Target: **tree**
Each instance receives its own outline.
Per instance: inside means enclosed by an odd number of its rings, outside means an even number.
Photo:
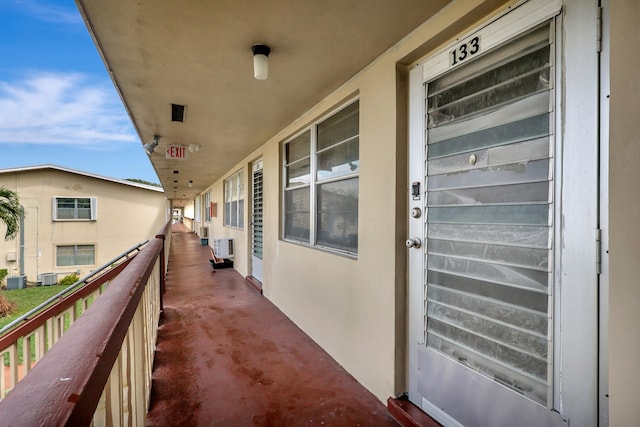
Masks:
[[[5,240],[13,239],[16,235],[19,229],[21,217],[23,213],[23,209],[20,205],[18,194],[4,187],[0,187],[0,221],[6,225],[7,229],[5,235]]]
[[[141,179],[135,178],[127,178],[124,180],[128,181],[143,184],[157,187],[161,187],[161,185],[157,183]]]

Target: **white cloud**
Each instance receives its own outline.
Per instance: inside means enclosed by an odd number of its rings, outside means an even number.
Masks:
[[[105,149],[101,144],[128,143],[137,141],[137,137],[118,97],[110,82],[104,83],[91,82],[88,77],[80,74],[40,73],[16,82],[0,81],[0,143],[22,143],[76,145],[88,148]]]
[[[5,6],[13,6],[15,10],[32,17],[43,22],[57,23],[62,24],[82,24],[82,20],[76,8],[74,7],[67,7],[50,4],[36,0],[13,0],[5,4]]]

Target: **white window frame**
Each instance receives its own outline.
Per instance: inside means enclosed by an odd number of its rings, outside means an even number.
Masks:
[[[245,193],[243,179],[243,169],[241,169],[224,180],[223,188],[224,194],[224,226],[227,227],[239,229],[244,229],[244,207]],[[230,214],[235,201],[235,220],[231,220],[233,218]]]
[[[282,208],[281,223],[281,240],[302,245],[325,251],[342,255],[356,259],[359,250],[351,251],[324,245],[317,242],[318,236],[318,185],[354,179],[359,179],[359,168],[353,173],[338,176],[325,179],[317,178],[318,160],[318,151],[317,130],[320,125],[354,104],[359,102],[359,98],[355,98],[328,113],[284,142],[281,147],[281,157],[282,195],[281,204]],[[309,241],[285,236],[286,217],[285,194],[287,190],[287,162],[286,151],[287,145],[305,133],[309,133],[309,153],[310,161],[309,184],[291,188],[294,189],[309,188],[309,210],[310,214],[309,223]],[[358,104],[358,118],[360,113],[360,108]],[[358,163],[360,159],[360,152],[358,152]],[[359,189],[358,191],[358,208],[359,206]],[[358,139],[360,133],[358,129]]]
[[[60,245],[56,245],[55,250],[55,261],[56,267],[84,266],[90,266],[96,264],[96,244],[62,244]],[[78,247],[82,246],[89,246],[93,247],[93,263],[83,264],[85,263],[78,263]],[[59,264],[59,256],[58,252],[60,248],[67,248],[72,246],[74,249],[74,259],[72,264]]]
[[[56,196],[52,198],[52,221],[97,221],[97,197],[80,197],[60,196]],[[59,218],[58,205],[58,199],[72,199],[75,201],[74,205],[74,218]],[[78,218],[78,199],[88,199],[90,202],[90,218]]]
[[[206,191],[202,196],[202,206],[204,222],[210,222],[211,220],[210,204],[211,202],[211,193],[210,191]]]
[[[196,197],[194,201],[194,216],[195,216],[194,220],[198,222],[200,222],[202,217],[201,208],[202,203],[201,202],[201,197]]]

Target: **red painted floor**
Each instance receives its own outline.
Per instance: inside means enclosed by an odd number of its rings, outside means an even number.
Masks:
[[[169,260],[163,324],[159,331],[148,424],[154,426],[398,426],[388,414],[386,407],[345,371],[327,354],[264,297],[257,292],[233,269],[212,271],[209,262],[210,254],[207,246],[202,246],[197,236],[187,232],[182,224],[175,224]]]

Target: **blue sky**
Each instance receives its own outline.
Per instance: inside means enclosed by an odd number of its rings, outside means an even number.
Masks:
[[[137,178],[155,182],[159,181],[133,127],[73,0],[0,0],[0,116],[0,169],[49,163],[116,178]]]

